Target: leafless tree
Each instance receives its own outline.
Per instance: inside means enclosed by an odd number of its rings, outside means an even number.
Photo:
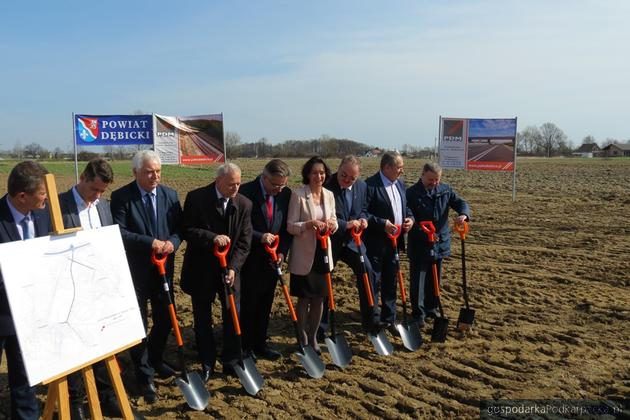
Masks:
[[[558,127],[553,123],[547,122],[540,126],[541,141],[542,141],[541,145],[546,152],[547,157],[550,157],[552,153],[555,149],[558,149],[566,143],[567,137],[565,133]]]

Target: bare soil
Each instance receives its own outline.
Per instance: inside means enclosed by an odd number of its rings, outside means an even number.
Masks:
[[[502,173],[447,171],[442,178],[468,200],[474,214],[466,247],[470,299],[477,314],[474,331],[466,337],[451,329],[445,344],[430,343],[430,323],[423,333],[425,343],[418,352],[406,351],[398,337],[390,335],[396,351],[391,357],[378,356],[361,330],[358,314],[358,298],[350,270],[341,263],[333,275],[338,312],[338,329],[343,331],[354,353],[352,364],[343,370],[335,367],[324,350],[323,358],[327,365],[325,376],[317,381],[308,377],[295,357],[295,338],[279,289],[271,316],[270,343],[284,353],[280,362],[258,361],[258,368],[266,381],[263,389],[255,398],[245,393],[238,380],[218,373],[207,385],[212,397],[205,413],[189,410],[173,380],[157,380],[159,401],[149,406],[138,395],[128,355],[120,355],[124,379],[134,409],[147,418],[241,418],[246,417],[281,418],[477,418],[481,399],[592,399],[627,400],[630,393],[630,260],[628,250],[630,246],[630,160],[519,160],[517,168],[517,197],[514,203],[511,196],[512,174]],[[453,240],[453,256],[445,262],[443,304],[453,326],[463,304],[461,288],[460,242]],[[208,169],[164,168],[163,182],[178,189],[182,202],[187,191],[210,182],[213,175]],[[176,298],[190,367],[199,368],[195,355],[190,298],[177,290]],[[5,362],[0,368],[0,417],[8,415],[9,402]],[[264,165],[265,161],[237,160],[244,170],[244,180],[252,179]],[[423,161],[406,161],[407,184],[417,181]],[[365,159],[363,173],[366,177],[377,170],[378,161]],[[165,358],[176,365],[176,345],[171,339]],[[292,185],[298,184],[301,160],[293,160]],[[59,191],[70,186],[74,177],[58,176]],[[131,178],[117,174],[116,189]],[[6,185],[6,174],[1,174],[0,185]],[[220,326],[220,314],[215,310],[215,320]],[[180,266],[183,247],[176,260]],[[404,271],[408,265],[403,255]]]

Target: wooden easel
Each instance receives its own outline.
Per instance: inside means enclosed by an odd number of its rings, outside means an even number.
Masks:
[[[85,384],[91,418],[96,419],[103,418],[97,391],[92,365],[101,361],[105,361],[116,397],[125,420],[133,420],[134,416],[120,375],[120,369],[116,360],[115,355],[140,343],[140,339],[103,356],[42,382],[44,385],[48,384],[48,392],[43,415],[43,420],[51,420],[57,404],[58,406],[58,419],[63,420],[70,420],[70,407],[67,380],[68,375],[80,370]],[[80,231],[81,227],[68,229],[64,228],[54,175],[46,174],[45,181],[53,230],[52,235],[61,235]]]

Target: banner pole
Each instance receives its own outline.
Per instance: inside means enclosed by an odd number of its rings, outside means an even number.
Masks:
[[[443,116],[439,115],[438,137],[434,143],[434,154],[436,163],[441,164],[440,160],[439,149],[442,137],[442,117]]]
[[[516,168],[517,148],[518,144],[517,143],[517,137],[518,133],[517,128],[517,117],[515,117],[515,131],[516,131],[514,139],[514,147],[513,170],[512,191],[512,201],[515,202],[516,198]]]
[[[76,182],[78,185],[79,180],[78,167],[78,156],[76,140],[76,133],[75,118],[75,114],[73,111],[72,115],[72,119],[73,139],[74,154],[75,176]]]

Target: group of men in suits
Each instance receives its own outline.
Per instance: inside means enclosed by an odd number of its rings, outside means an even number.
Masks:
[[[231,162],[218,166],[214,182],[188,193],[182,210],[176,191],[161,184],[161,161],[156,151],[142,150],[135,154],[132,161],[134,180],[111,194],[111,202],[99,199],[113,181],[113,173],[108,163],[101,159],[90,160],[77,184],[59,197],[65,226],[91,229],[114,224],[119,225],[145,329],[151,304],[152,327],[146,339],[130,351],[138,384],[146,402],[151,403],[158,398],[153,376],[170,377],[176,372],[162,359],[171,327],[164,287],[151,259],[152,253],[167,255],[166,276],[172,298],[175,253],[183,240],[187,243],[181,275],[181,287],[192,299],[195,336],[204,381],[214,374],[217,353],[212,328],[212,305],[217,295],[222,305],[223,331],[223,349],[221,357],[224,373],[233,374],[232,363],[244,350],[254,358],[277,359],[281,354],[268,345],[267,331],[278,275],[265,248],[279,236],[278,255],[283,260],[292,244],[285,224],[292,190],[287,187],[290,170],[286,163],[278,159],[271,160],[256,179],[241,185],[241,169]],[[409,233],[409,258],[411,263],[412,315],[423,325],[425,317],[435,316],[435,302],[431,300],[431,262],[448,256],[450,251],[449,208],[456,210],[458,223],[470,218],[469,206],[448,185],[440,183],[441,170],[437,165],[425,164],[420,180],[407,191],[402,180],[403,158],[398,152],[387,152],[382,157],[379,171],[364,181],[360,179],[360,161],[354,156],[343,157],[337,171],[326,182],[325,187],[333,192],[339,228],[331,238],[333,263],[342,261],[351,267],[357,278],[362,324],[365,330],[384,328],[396,320],[396,265],[393,248],[386,234]],[[17,164],[9,177],[8,193],[0,201],[0,241],[5,242],[45,235],[51,230],[48,212],[44,211],[46,196],[44,181],[45,169],[38,163],[28,161]],[[37,418],[39,411],[34,389],[28,385],[3,286],[0,281],[0,344],[7,354],[13,418]],[[96,365],[95,369],[100,399],[105,415],[118,416],[120,412],[104,367]],[[242,350],[238,348],[226,297],[227,287],[233,291],[240,314],[243,336]],[[73,418],[83,418],[81,382],[78,375],[71,375],[69,382]],[[436,224],[439,240],[432,248],[416,222],[429,219]],[[381,305],[370,307],[362,279],[363,269],[367,272],[375,303],[381,296]],[[221,267],[213,252],[215,247],[228,247],[227,267]],[[359,247],[350,235],[353,229],[365,230]],[[397,245],[404,250],[405,242],[402,234]]]

